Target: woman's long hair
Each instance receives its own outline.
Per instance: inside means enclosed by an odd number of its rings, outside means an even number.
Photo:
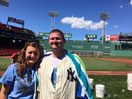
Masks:
[[[40,46],[39,42],[29,42],[25,43],[25,44],[24,48],[20,51],[17,62],[18,62],[18,67],[17,72],[19,76],[23,78],[24,76],[24,74],[23,74],[26,70],[26,64],[27,66],[25,55],[26,51],[28,46],[33,46],[31,47],[38,48],[39,49],[40,55],[38,61],[40,58],[42,54],[43,56],[43,51],[41,46]],[[35,63],[36,64],[35,62],[34,67],[35,68],[36,67]]]

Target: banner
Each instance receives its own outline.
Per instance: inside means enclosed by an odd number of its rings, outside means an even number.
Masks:
[[[119,35],[106,35],[105,38],[106,41],[118,41],[119,39]]]
[[[118,41],[119,39],[119,35],[110,35],[110,40]]]
[[[110,35],[106,35],[105,38],[106,41],[110,41]]]
[[[39,32],[39,36],[44,37],[49,37],[49,33]],[[72,38],[72,34],[66,33],[64,33],[64,37],[67,38]]]
[[[97,39],[97,34],[86,34],[85,37],[89,39]]]
[[[8,17],[7,25],[9,21],[10,22],[13,22],[18,24],[22,24],[20,25],[24,26],[24,21],[20,19],[17,19],[12,17]]]

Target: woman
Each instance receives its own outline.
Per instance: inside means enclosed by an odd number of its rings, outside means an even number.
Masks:
[[[34,77],[36,67],[36,63],[39,59],[42,54],[43,56],[41,48],[38,42],[29,42],[31,43],[26,43],[24,47],[20,52],[19,56],[18,57],[17,63],[11,64],[8,68],[3,76],[1,77],[0,82],[1,84],[2,82],[2,86],[0,94],[0,99],[33,99],[34,87],[34,82],[35,84]]]

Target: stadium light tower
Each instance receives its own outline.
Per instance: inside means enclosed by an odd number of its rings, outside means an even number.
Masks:
[[[108,19],[109,18],[109,14],[107,13],[102,13],[101,12],[100,17],[102,20],[103,21],[102,24],[103,28],[102,26],[102,42],[104,45],[105,41],[105,34],[106,36],[105,29],[105,19]]]
[[[54,29],[55,23],[55,16],[59,16],[59,13],[54,11],[50,11],[49,13],[48,11],[48,15],[51,16],[51,28]]]
[[[0,0],[0,5],[2,5],[8,7],[9,7],[9,0]]]

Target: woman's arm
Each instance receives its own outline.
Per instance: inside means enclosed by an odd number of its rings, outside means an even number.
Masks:
[[[0,99],[7,99],[8,97],[9,92],[11,88],[12,87],[2,84],[2,87],[0,93]]]
[[[37,91],[37,99],[40,99],[40,92]]]

